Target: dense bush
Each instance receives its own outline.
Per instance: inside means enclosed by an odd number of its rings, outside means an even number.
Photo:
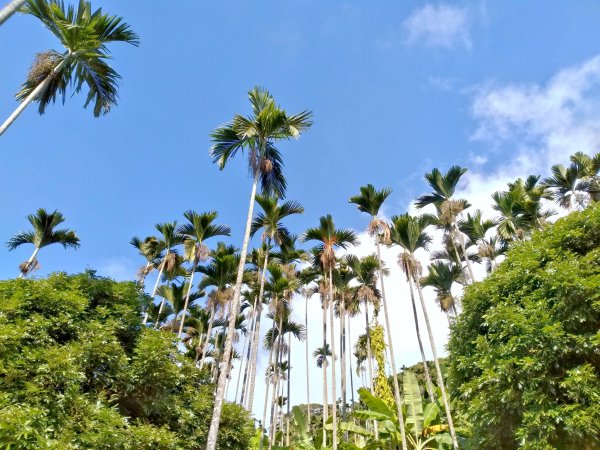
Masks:
[[[543,232],[535,233],[531,240],[518,244],[508,253],[507,258],[489,278],[468,288],[463,300],[463,312],[452,330],[449,346],[449,369],[455,398],[460,398],[460,407],[471,426],[473,447],[484,449],[600,449],[600,205],[564,218]]]
[[[188,360],[181,355],[172,336],[166,333],[147,329],[141,326],[140,307],[144,300],[133,283],[120,283],[95,277],[92,272],[74,276],[55,274],[44,280],[16,280],[0,282],[0,448],[21,449],[203,449],[212,412],[213,392],[204,375]],[[219,449],[246,449],[254,428],[246,412],[238,406],[225,404],[219,437]]]

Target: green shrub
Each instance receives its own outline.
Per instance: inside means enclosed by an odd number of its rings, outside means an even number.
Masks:
[[[148,329],[141,325],[140,310],[144,300],[134,283],[120,283],[97,277],[90,273],[72,276],[55,274],[44,280],[13,280],[0,282],[0,449],[203,449],[212,413],[213,389],[205,375],[179,352],[173,335]],[[218,444],[220,449],[246,449],[254,431],[247,413],[237,405],[225,404]]]
[[[460,398],[461,404],[458,409],[465,412],[465,419],[472,427],[472,443],[476,448],[513,449],[600,449],[600,205],[581,212],[572,214],[510,250],[507,258],[489,278],[468,288],[463,299],[463,312],[452,330],[449,345],[449,375],[456,398]]]

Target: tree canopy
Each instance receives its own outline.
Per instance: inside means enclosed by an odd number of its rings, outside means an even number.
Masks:
[[[531,240],[514,245],[507,255],[507,259],[484,281],[468,287],[462,301],[463,311],[452,328],[448,359],[454,398],[459,398],[462,410],[472,429],[471,442],[478,448],[511,449],[591,449],[600,447],[600,360],[598,351],[600,340],[600,204],[572,214],[532,236]]]
[[[0,282],[0,448],[21,449],[73,449],[77,448],[114,449],[195,449],[204,447],[213,404],[213,388],[208,381],[208,372],[198,370],[190,359],[181,354],[175,343],[175,336],[141,326],[142,304],[147,301],[134,283],[113,281],[96,277],[91,271],[80,275],[55,274],[43,280],[13,280]],[[223,408],[218,444],[221,449],[246,449],[254,430],[247,412],[238,406],[226,403]]]

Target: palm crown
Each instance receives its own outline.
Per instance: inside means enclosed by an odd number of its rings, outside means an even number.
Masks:
[[[45,209],[39,208],[35,214],[31,214],[26,217],[33,227],[33,231],[26,231],[15,234],[7,243],[7,246],[11,251],[24,244],[33,244],[35,248],[29,260],[20,265],[21,276],[25,276],[37,267],[37,263],[36,255],[40,249],[52,244],[60,244],[65,248],[69,247],[76,248],[80,246],[80,241],[74,231],[66,229],[56,229],[56,227],[65,221],[64,216],[56,210],[49,214]]]
[[[290,240],[290,234],[287,228],[280,221],[291,215],[304,213],[304,209],[301,204],[295,201],[287,201],[280,204],[277,197],[272,197],[264,195],[256,195],[256,201],[261,207],[263,211],[257,214],[253,220],[251,226],[251,237],[263,228],[263,241],[267,240],[273,240],[276,244],[281,246],[284,242]]]
[[[218,163],[221,169],[240,151],[247,150],[249,167],[253,175],[260,176],[262,192],[268,194],[275,194],[280,197],[285,197],[286,183],[283,173],[283,160],[279,151],[274,145],[275,141],[299,137],[301,133],[312,125],[312,113],[306,110],[297,114],[290,115],[276,103],[271,94],[265,88],[255,87],[248,94],[252,109],[252,115],[248,116],[237,115],[229,122],[213,131],[210,137],[214,143],[210,150],[213,162]]]
[[[97,117],[102,113],[106,114],[117,101],[118,82],[120,75],[106,62],[111,56],[106,44],[113,42],[124,42],[137,46],[140,39],[120,17],[104,14],[100,8],[93,12],[89,1],[80,0],[77,7],[65,5],[62,0],[29,0],[23,11],[38,18],[48,30],[52,32],[65,49],[64,52],[51,51],[39,54],[27,79],[16,96],[18,100],[23,101],[50,75],[50,82],[37,97],[40,114],[44,113],[47,106],[59,96],[65,101],[67,88],[73,85],[77,94],[85,84],[89,89],[84,107],[94,102],[93,114]]]
[[[335,246],[344,249],[351,245],[357,245],[358,240],[354,231],[347,229],[346,230],[336,229],[331,215],[320,217],[320,227],[314,228],[309,228],[305,233],[303,237],[304,242],[315,240],[320,242],[317,247],[317,253],[324,269],[329,270],[335,264]]]

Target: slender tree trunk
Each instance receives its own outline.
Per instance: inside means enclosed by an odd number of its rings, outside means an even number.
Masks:
[[[350,380],[351,391],[352,409],[352,413],[354,413],[354,406],[355,402],[354,395],[353,372],[352,363],[352,356],[353,354],[351,344],[351,322],[350,317],[351,316],[347,315],[348,338],[348,343],[347,347],[350,351],[348,357],[349,362]]]
[[[23,100],[15,110],[0,127],[0,136],[5,132],[26,108],[30,103],[36,100],[43,91],[47,88],[55,74],[64,68],[65,65],[75,57],[76,53],[71,53],[66,56],[63,59],[28,96],[25,100]],[[2,15],[6,9],[10,7],[13,2],[3,9],[0,13],[0,24],[9,17],[6,17],[2,20]]]
[[[287,405],[286,428],[286,445],[289,446],[290,436],[289,430],[290,410],[290,391],[291,369],[291,332],[288,335],[288,365],[287,388]]]
[[[306,374],[306,381],[307,403],[308,431],[310,434],[311,426],[311,419],[310,396],[309,368],[309,347],[308,318],[308,298],[306,298],[305,307],[305,330],[306,334],[305,341],[305,352]]]
[[[26,264],[26,269],[27,273],[29,273],[31,265],[33,264],[40,249],[39,247],[35,247],[34,251],[28,260]],[[24,272],[21,272],[18,277],[18,278],[22,278],[26,275],[25,274]]]
[[[242,352],[240,356],[240,366],[238,370],[238,380],[236,384],[236,392],[234,398],[234,402],[236,402],[238,397],[240,383],[242,376],[243,359],[244,349],[246,348],[246,344],[248,340],[249,334],[250,333],[247,333],[244,338],[244,340],[242,348]],[[248,342],[248,350],[250,347],[250,342]]]
[[[279,327],[279,332],[278,341],[274,366],[275,381],[273,389],[271,406],[270,417],[270,429],[269,433],[270,437],[269,442],[269,450],[271,450],[274,439],[275,434],[274,429],[276,425],[276,405],[277,397],[279,386],[280,375],[279,371],[280,367],[281,349],[281,325]],[[280,320],[280,325],[282,321]]]
[[[367,344],[367,357],[368,361],[369,381],[369,389],[373,394],[373,376],[374,378],[372,359],[371,345],[370,332],[370,328],[368,308],[368,304],[369,303],[365,302],[365,318],[366,324],[365,328]]]
[[[273,356],[276,345],[273,336],[274,336],[275,322],[275,317],[273,317],[271,336],[272,336],[271,348],[269,350],[269,359],[267,369],[267,373],[269,376],[272,369],[273,360]],[[266,429],[266,421],[268,401],[269,389],[271,382],[270,377],[267,377],[267,380],[265,388],[265,396],[263,405],[263,409],[262,424]],[[259,449],[262,450],[263,446],[263,439],[260,439]],[[275,297],[275,305],[277,304],[277,297]],[[278,309],[275,306],[275,311]]]
[[[407,450],[407,445],[404,420],[402,409],[402,402],[399,389],[394,352],[388,311],[383,276],[381,269],[382,264],[379,239],[377,235],[375,238],[376,242],[378,260],[380,269],[379,274],[384,312],[388,342],[394,389],[394,392],[397,414],[399,421],[402,445],[403,450]]]
[[[205,343],[202,349],[202,354],[200,362],[200,369],[202,369],[204,364],[211,335],[213,326],[215,313],[216,309],[216,305],[212,305],[211,309],[211,313],[210,317],[207,331],[206,336]]]
[[[0,12],[0,26],[7,20],[15,13],[25,4],[27,0],[13,0],[7,4]]]
[[[270,241],[267,241],[267,251],[265,255],[265,259],[261,276],[258,300],[259,309],[257,311],[257,321],[251,354],[251,364],[249,388],[248,400],[246,409],[252,412],[256,378],[257,360],[260,332],[260,328],[262,308],[262,302],[264,294],[264,288],[268,264]]]
[[[419,323],[416,306],[413,286],[412,281],[412,275],[407,273],[407,279],[410,287],[411,303],[412,307],[416,333],[419,347],[423,364],[427,390],[429,398],[432,403],[435,399],[433,387],[429,371],[420,333]]]
[[[339,315],[340,329],[340,343],[341,365],[341,388],[342,410],[342,420],[346,421],[347,417],[346,400],[346,392],[347,388],[346,383],[346,372],[347,374],[345,340],[346,335],[345,318],[345,300],[343,292],[341,298]],[[344,431],[344,441],[348,442],[348,431]]]
[[[244,372],[242,387],[242,391],[240,399],[240,405],[244,406],[244,401],[247,397],[247,384],[249,371],[251,363],[251,351],[254,339],[254,335],[256,327],[257,315],[261,312],[257,311],[258,297],[256,297],[253,306],[253,315],[250,334],[250,339],[248,345],[246,360],[246,366]],[[236,397],[237,399],[237,392]]]
[[[326,447],[326,422],[328,418],[328,397],[327,374],[327,363],[326,344],[327,323],[326,304],[326,300],[322,299],[323,327],[323,346],[324,360],[322,365],[323,379],[323,409],[322,413],[323,419],[323,431],[322,429],[323,437],[323,447]]]
[[[472,284],[473,283],[475,282],[475,278],[472,266],[467,254],[467,253],[463,236],[455,223],[454,225],[455,229],[463,255],[464,260],[466,263],[467,267],[471,280]]]
[[[371,347],[370,326],[368,310],[368,304],[365,300],[365,312],[367,347],[367,354],[369,377],[369,389],[371,393],[373,393],[374,379],[374,375],[372,355]],[[373,424],[375,439],[379,439],[378,432],[378,428],[377,421],[374,419]]]
[[[333,440],[333,450],[337,450],[337,408],[336,381],[337,383],[336,374],[336,363],[335,340],[333,307],[333,290],[332,267],[329,267],[329,302],[330,324],[331,324],[330,328],[332,360],[332,422],[333,430],[332,428]]]
[[[183,329],[184,324],[190,296],[193,285],[194,274],[196,270],[198,264],[195,259],[190,276],[189,286],[186,294],[183,311],[182,319],[180,325],[178,334],[178,338],[181,339],[181,336]]]
[[[168,249],[167,252],[164,257],[162,263],[161,261],[159,272],[151,294],[151,301],[153,302],[163,273],[165,264],[166,263],[166,259],[169,254],[169,253]],[[147,322],[149,312],[146,312],[145,317],[142,324],[145,325]],[[161,310],[157,318],[157,322],[158,322],[160,315]]]
[[[235,324],[240,304],[240,298],[250,234],[250,230],[257,187],[259,172],[255,171],[248,211],[244,239],[241,252],[241,256],[234,293],[227,333],[224,356],[225,361],[228,361],[232,350],[233,342],[233,335],[235,331]],[[227,376],[227,365],[219,377],[215,399],[212,419],[207,438],[207,450],[216,450],[217,439],[224,397],[224,389]]]
[[[416,283],[420,301],[423,312],[433,356],[436,369],[438,384],[440,388],[448,422],[448,426],[452,441],[454,450],[459,450],[456,434],[454,427],[449,403],[442,374],[440,367],[435,344],[433,335],[422,291],[419,280]]]

